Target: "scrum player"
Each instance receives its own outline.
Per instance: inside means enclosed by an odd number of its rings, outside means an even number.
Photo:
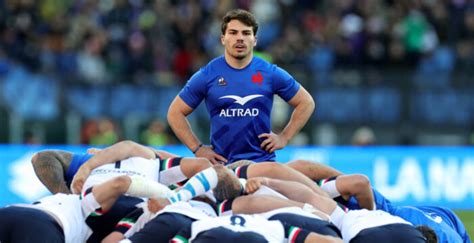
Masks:
[[[181,160],[177,156],[164,151],[160,151],[147,147],[141,145],[131,141],[124,141],[113,145],[99,152],[94,156],[90,154],[75,154],[65,151],[56,150],[39,152],[33,157],[32,162],[34,168],[37,175],[46,187],[53,193],[60,192],[69,193],[69,186],[72,182],[72,177],[76,174],[80,167],[85,161],[90,160],[94,163],[101,162],[119,161],[133,156],[137,156],[147,158],[154,158],[158,156],[165,159],[161,170],[167,170],[167,174],[171,174],[173,179],[177,177],[183,179],[191,177],[198,172],[211,166],[207,160],[203,158],[184,158],[183,161],[187,164],[178,166]],[[264,176],[281,179],[297,181],[306,185],[318,193],[325,194],[322,190],[309,179],[299,172],[279,163],[260,163],[251,165],[241,171],[250,177]],[[76,191],[80,191],[89,170],[82,169],[76,177]]]
[[[175,193],[170,190],[165,186],[156,181],[162,181],[158,173],[158,166],[155,160],[149,160],[137,157],[133,157],[128,159],[120,161],[120,166],[116,167],[116,163],[112,163],[105,164],[93,169],[85,182],[81,193],[83,210],[86,216],[86,222],[93,228],[99,227],[104,223],[100,220],[102,215],[106,216],[106,213],[122,194],[135,197],[147,197],[151,198],[162,197],[167,198],[172,202],[187,201],[194,197],[212,189],[218,185],[218,181],[234,174],[222,165],[218,165],[205,169],[189,179],[181,189]],[[235,195],[228,195],[232,197],[241,192],[240,184],[235,190]],[[87,168],[90,160],[80,167]],[[167,183],[172,183],[177,182],[166,179]],[[78,175],[83,175],[80,168]],[[77,186],[73,183],[73,187]]]
[[[143,222],[138,222],[141,220],[147,220],[151,217],[140,217],[137,222],[133,221],[131,228],[127,231],[123,231],[123,227],[117,227],[116,231],[107,237],[103,242],[116,242],[126,237],[132,242],[167,242],[176,234],[180,235],[174,240],[189,238],[191,237],[191,224],[196,221],[213,219],[211,224],[205,222],[206,227],[192,230],[200,236],[194,240],[205,239],[210,240],[217,235],[223,241],[228,241],[234,234],[232,229],[236,230],[232,226],[227,230],[215,229],[217,227],[227,225],[229,217],[224,215],[227,219],[216,218],[215,212],[207,205],[200,202],[181,202],[168,205],[169,201],[162,199],[150,199],[148,203],[151,212],[157,212],[157,216],[144,225],[144,228],[137,232],[143,226]],[[301,210],[301,208],[294,207],[292,208],[284,208],[271,211],[256,217],[263,217],[272,221],[271,223],[260,220],[251,227],[248,226],[255,221],[253,216],[239,215],[240,219],[243,219],[249,222],[239,231],[248,232],[249,240],[254,239],[255,236],[275,240],[274,236],[282,240],[283,233],[280,225],[284,225],[287,233],[291,227],[286,225],[291,225],[293,230],[294,239],[304,240],[306,236],[305,232],[312,232],[309,239],[330,240],[326,242],[338,242],[336,238],[340,238],[340,233],[333,225],[330,227],[325,227],[328,222],[320,220],[319,221],[310,213]],[[282,200],[278,206],[286,207],[295,205],[289,200]],[[239,184],[238,181],[230,176],[223,179]],[[300,237],[296,237],[300,231],[298,227],[302,229]],[[273,227],[268,231],[269,225],[278,225]],[[207,208],[212,213],[205,213]],[[200,203],[199,207],[194,206],[196,203]],[[202,235],[197,233],[206,230]],[[181,227],[185,231],[178,232]],[[270,236],[267,232],[273,232]],[[293,222],[287,220],[294,219]],[[207,227],[212,225],[216,227]],[[221,222],[216,224],[216,221]],[[281,223],[274,223],[278,221]]]
[[[59,193],[54,195],[47,196],[32,204],[17,204],[5,207],[0,209],[0,242],[16,242],[20,243],[39,242],[55,242],[59,243],[64,242],[69,243],[84,242],[90,234],[90,230],[85,223],[81,210],[80,200],[78,195],[68,195]]]
[[[143,146],[134,146],[137,144],[125,141],[115,145],[114,147],[110,149],[113,153],[107,152],[109,149],[104,149],[103,153],[99,153],[94,156],[88,155],[73,154],[66,151],[45,151],[37,153],[33,158],[32,161],[36,173],[40,179],[47,187],[51,192],[64,191],[69,192],[66,183],[72,181],[72,177],[81,165],[90,159],[93,163],[98,160],[107,161],[117,161],[115,160],[110,160],[114,157],[123,157],[132,155],[148,158],[154,158],[158,156],[171,157],[172,155],[163,151],[155,151]],[[95,241],[99,241],[113,229],[116,223],[130,212],[136,209],[135,205],[143,201],[142,199],[123,195],[113,204],[108,213],[99,218],[101,222],[96,224],[91,240]],[[164,161],[160,169],[162,174],[161,179],[164,180],[171,178],[182,178],[188,175],[196,173],[195,169],[199,170],[210,166],[209,162],[205,159],[191,158],[178,159],[172,158]],[[117,165],[122,163],[114,163],[113,168]],[[150,167],[154,162],[148,162]],[[181,166],[169,166],[177,164]],[[82,173],[79,175],[85,175],[88,173]],[[78,191],[81,190],[80,185]]]
[[[405,206],[393,205],[388,199],[375,189],[371,187],[369,182],[362,177],[350,175],[343,175],[324,180],[320,183],[323,190],[325,190],[337,201],[351,209],[359,209],[363,207],[357,199],[357,201],[350,197],[344,196],[347,191],[361,190],[362,186],[365,188],[369,187],[375,203],[374,207],[396,216],[400,217],[414,225],[425,225],[434,230],[440,242],[471,242],[463,224],[453,211],[445,207],[431,206]]]
[[[179,156],[160,150],[155,150],[151,148],[140,145],[131,141],[122,141],[103,150],[99,154],[98,150],[93,154],[72,153],[68,151],[60,150],[48,150],[37,152],[32,159],[32,164],[36,174],[39,179],[47,188],[52,193],[71,193],[70,188],[73,178],[82,164],[91,159],[96,161],[99,160],[109,162],[113,162],[132,157],[141,157],[149,159],[161,158],[164,161],[160,170],[163,171],[171,169],[176,170],[171,174],[175,174],[181,178],[185,177],[189,177],[202,170],[211,166],[206,159],[195,158],[183,159],[187,165],[186,167],[177,166],[181,160]],[[77,191],[81,190],[79,185]],[[99,158],[92,159],[94,156]]]
[[[336,237],[318,234],[304,229],[285,224],[276,220],[268,220],[259,215],[249,215],[242,214],[238,215],[226,216],[195,221],[190,226],[185,228],[181,231],[173,238],[172,242],[187,242],[188,239],[194,242],[240,242],[245,240],[247,242],[301,242],[342,243],[341,239]]]
[[[424,227],[416,228],[410,223],[397,216],[393,216],[386,212],[379,210],[370,211],[365,209],[359,210],[352,210],[345,212],[340,209],[335,201],[320,196],[312,192],[307,188],[296,182],[288,182],[265,178],[260,178],[255,181],[250,189],[254,190],[263,185],[267,186],[295,201],[305,201],[309,202],[316,208],[329,215],[331,221],[341,230],[344,242],[426,242],[427,238],[432,239],[423,235],[432,236],[434,233],[430,227]],[[245,207],[241,205],[238,210],[244,210],[251,207],[247,202]],[[239,203],[237,197],[232,206],[234,211],[234,205]],[[435,236],[433,240],[437,240]]]

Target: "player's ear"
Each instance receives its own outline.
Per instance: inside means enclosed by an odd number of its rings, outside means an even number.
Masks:
[[[257,42],[258,40],[256,36],[254,42],[253,46],[254,48],[257,44]]]
[[[224,45],[224,35],[221,35],[220,41],[221,39],[221,44]]]

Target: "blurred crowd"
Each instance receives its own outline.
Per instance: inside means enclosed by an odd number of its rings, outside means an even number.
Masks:
[[[2,71],[9,65],[22,64],[34,71],[57,75],[67,82],[104,83],[126,82],[130,83],[153,82],[171,82],[180,85],[197,69],[213,57],[222,53],[219,41],[221,16],[230,8],[242,8],[251,10],[260,22],[258,50],[265,52],[279,65],[300,63],[315,71],[329,69],[337,65],[361,65],[365,64],[413,66],[425,55],[430,55],[440,48],[446,48],[453,60],[446,59],[453,67],[455,62],[460,66],[471,65],[474,60],[474,2],[469,0],[326,0],[322,1],[300,0],[222,0],[40,0],[2,0],[0,4],[0,24]]]
[[[238,8],[247,9],[254,13],[260,24],[257,49],[258,54],[287,69],[304,85],[314,92],[326,87],[357,87],[390,84],[387,72],[401,69],[409,73],[408,78],[398,76],[392,79],[406,79],[421,88],[443,88],[469,84],[469,80],[474,71],[474,1],[470,0],[238,0],[38,0],[0,0],[0,74],[2,78],[17,67],[23,67],[28,75],[42,75],[59,83],[60,90],[79,85],[95,86],[125,84],[180,88],[193,72],[223,51],[219,39],[221,18],[229,9]],[[61,93],[57,99],[62,100]]]

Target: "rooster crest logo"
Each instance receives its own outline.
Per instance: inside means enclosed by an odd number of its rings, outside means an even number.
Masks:
[[[252,82],[258,84],[258,85],[262,85],[263,79],[264,81],[262,74],[259,72],[257,72],[257,74],[252,75]]]

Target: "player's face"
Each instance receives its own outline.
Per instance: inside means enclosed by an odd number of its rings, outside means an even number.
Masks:
[[[247,57],[252,53],[253,49],[256,44],[256,38],[253,32],[252,27],[246,25],[237,20],[231,20],[228,24],[224,35],[221,36],[221,41],[225,48],[226,54],[237,59],[243,59]]]

